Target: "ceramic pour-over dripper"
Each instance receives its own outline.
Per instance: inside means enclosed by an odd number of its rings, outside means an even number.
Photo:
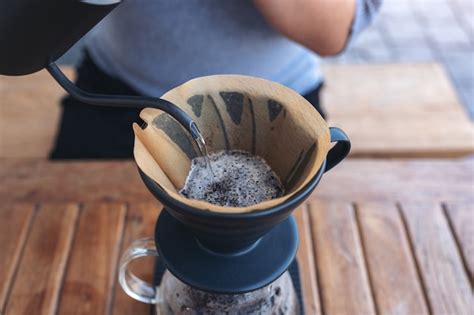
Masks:
[[[330,128],[310,103],[297,93],[279,84],[253,77],[230,75],[218,75],[194,79],[166,93],[162,98],[175,104],[193,118],[203,135],[210,151],[235,149],[244,150],[263,157],[281,179],[286,191],[282,197],[245,207],[225,207],[183,197],[177,193],[183,186],[193,158],[200,154],[191,138],[178,123],[161,111],[154,109],[144,109],[139,116],[146,122],[142,127],[134,123],[135,140],[134,155],[145,185],[166,208],[159,218],[155,237],[160,255],[171,272],[184,282],[207,291],[222,292],[245,292],[260,288],[275,279],[286,270],[296,254],[298,238],[294,219],[289,216],[294,209],[309,196],[318,183],[323,173],[341,161],[349,153],[350,143],[346,136],[340,129]],[[336,141],[336,145],[329,151],[330,143]]]

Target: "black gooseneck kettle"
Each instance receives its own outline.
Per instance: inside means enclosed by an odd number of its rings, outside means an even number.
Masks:
[[[7,75],[27,75],[46,68],[56,81],[73,97],[85,103],[102,106],[143,108],[148,107],[156,108],[168,113],[173,117],[196,139],[200,138],[199,130],[191,118],[181,109],[168,101],[158,98],[142,96],[127,96],[95,94],[82,90],[72,83],[61,71],[55,62],[62,55],[118,5],[122,0],[1,0],[0,7],[0,74]]]

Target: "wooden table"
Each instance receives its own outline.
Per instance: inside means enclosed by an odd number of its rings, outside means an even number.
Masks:
[[[308,202],[295,211],[301,239],[298,255],[301,274],[306,314],[473,314],[474,228],[473,160],[466,159],[437,161],[423,160],[349,160],[326,175]],[[151,235],[160,206],[143,187],[132,162],[64,162],[52,163],[36,160],[1,160],[0,174],[0,314],[149,314],[150,307],[126,296],[116,281],[117,263],[121,252],[132,240]],[[151,262],[147,261],[139,267],[145,273],[151,273]]]

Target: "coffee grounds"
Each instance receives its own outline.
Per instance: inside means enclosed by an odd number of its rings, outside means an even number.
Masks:
[[[214,176],[209,171],[206,165],[204,157],[198,157],[192,160],[191,168],[186,179],[185,185],[180,192],[183,196],[193,199],[203,200],[213,204],[231,207],[241,207],[250,206],[266,200],[274,199],[283,195],[284,190],[280,180],[263,158],[256,156],[244,151],[237,150],[221,151],[208,155]]]

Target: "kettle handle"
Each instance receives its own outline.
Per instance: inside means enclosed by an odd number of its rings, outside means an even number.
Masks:
[[[344,131],[339,128],[335,127],[329,127],[331,142],[337,142],[329,151],[327,155],[325,173],[331,169],[345,159],[349,153],[351,148],[351,143],[348,137]]]

